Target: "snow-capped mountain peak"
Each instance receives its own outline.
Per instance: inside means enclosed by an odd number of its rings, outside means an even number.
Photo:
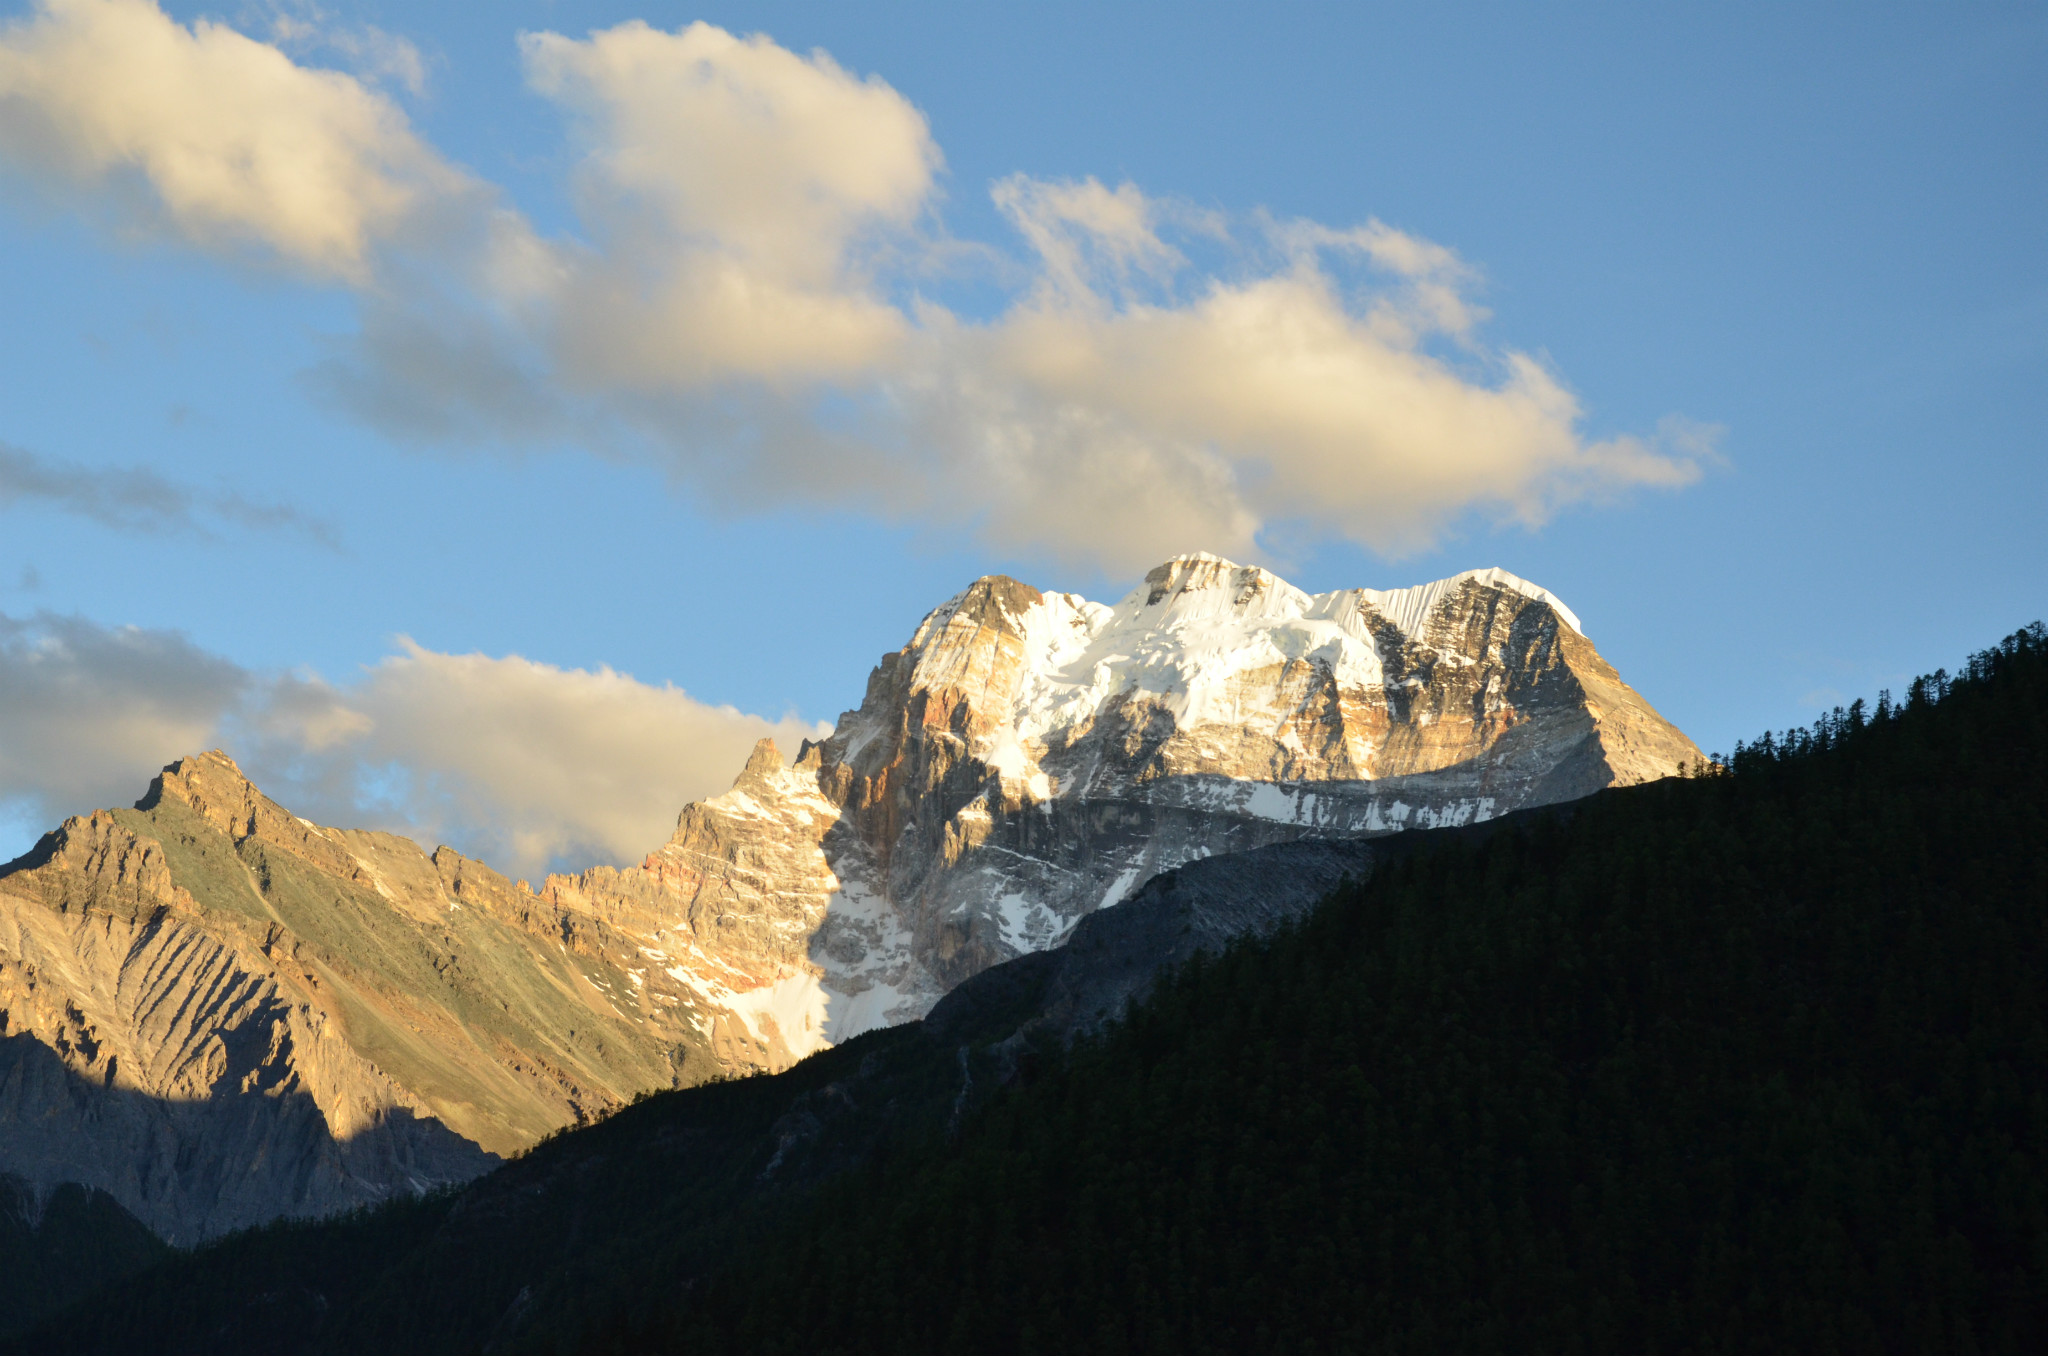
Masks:
[[[1412,588],[1306,593],[1268,571],[1199,552],[1164,562],[1113,606],[988,575],[934,609],[870,677],[866,698],[793,765],[685,811],[673,841],[647,860],[672,913],[696,918],[706,976],[772,1062],[874,1025],[918,1015],[957,981],[1002,958],[1057,943],[1082,914],[1114,903],[1152,874],[1199,856],[1290,838],[1366,834],[1459,823],[1669,773],[1698,751],[1614,675],[1584,638],[1577,617],[1551,593],[1500,569],[1476,570]],[[630,873],[549,884],[558,897],[601,901],[621,891],[657,905]],[[804,1012],[801,1032],[759,1014]],[[739,1001],[749,980],[775,1000]]]

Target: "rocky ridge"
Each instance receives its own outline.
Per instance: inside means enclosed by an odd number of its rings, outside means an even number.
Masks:
[[[0,874],[0,1167],[41,1189],[68,1180],[106,1191],[166,1240],[184,1244],[283,1215],[317,1215],[472,1177],[559,1126],[587,1120],[649,1087],[674,1085],[695,1049],[701,1077],[714,1067],[687,1019],[659,1025],[628,1015],[614,996],[631,988],[605,956],[622,946],[597,920],[561,918],[523,889],[444,847],[430,857],[403,837],[311,826],[260,794],[222,753],[171,764],[136,808],[74,817]]]
[[[651,1089],[788,1064],[861,1031],[922,1016],[949,990],[1000,961],[1061,945],[1082,919],[1183,863],[1269,845],[1460,825],[1668,774],[1699,753],[1601,661],[1570,611],[1545,591],[1495,569],[1406,590],[1305,594],[1267,572],[1198,554],[1165,563],[1114,607],[989,576],[938,607],[871,674],[863,702],[789,763],[765,740],[726,794],[684,807],[672,838],[637,865],[549,877],[536,892],[444,847],[430,854],[403,837],[313,826],[269,800],[220,752],[172,763],[136,807],[73,818],[0,874],[0,1166],[41,1190],[68,1180],[103,1189],[168,1240],[188,1242],[279,1215],[319,1214],[475,1175],[505,1155]]]
[[[733,1014],[760,1048],[796,1056],[862,1031],[920,1016],[957,983],[999,961],[1059,944],[1083,916],[1120,900],[1154,874],[1202,857],[1304,838],[1345,838],[1464,824],[1670,774],[1701,754],[1600,658],[1569,609],[1547,592],[1500,570],[1474,571],[1418,588],[1305,594],[1266,571],[1199,554],[1165,562],[1113,608],[992,575],[930,612],[907,644],[872,671],[864,701],[790,764],[765,740],[730,793],[686,808],[672,839],[638,866],[549,879],[541,894],[563,908],[593,912],[632,934],[667,973]]]

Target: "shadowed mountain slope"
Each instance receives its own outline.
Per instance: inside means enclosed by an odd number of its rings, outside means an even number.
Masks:
[[[43,1189],[74,1180],[106,1191],[168,1240],[184,1244],[280,1216],[317,1216],[467,1179],[561,1127],[587,1122],[641,1092],[792,1065],[802,1054],[928,1010],[944,993],[996,963],[1056,946],[1163,870],[1244,849],[1468,823],[1669,773],[1698,752],[1602,662],[1568,609],[1542,589],[1494,569],[1414,588],[1307,595],[1264,571],[1198,555],[1166,562],[1114,607],[989,576],[939,607],[871,675],[865,700],[791,766],[765,741],[725,794],[683,807],[672,839],[635,866],[596,868],[526,888],[443,846],[430,854],[403,837],[313,825],[267,798],[219,751],[173,763],[136,806],[72,818],[0,874],[0,1166]],[[1301,879],[1336,856],[1304,847]]]
[[[73,818],[0,875],[0,1165],[44,1189],[69,1180],[105,1190],[166,1239],[183,1244],[283,1215],[319,1215],[467,1179],[561,1125],[592,1118],[646,1088],[676,1084],[695,1048],[697,1078],[718,1071],[687,1022],[656,1031],[620,1011],[610,996],[631,986],[605,959],[601,923],[558,917],[526,891],[444,848],[431,857],[401,837],[310,826],[264,797],[218,752],[172,764],[136,807]]]
[[[663,1095],[551,1142],[462,1191],[345,1224],[283,1227],[224,1241],[54,1319],[23,1349],[349,1351],[1137,1352],[1815,1350],[2033,1352],[2048,1329],[2048,634],[2035,627],[1871,716],[1859,708],[1737,753],[1727,774],[1621,789],[1482,826],[1359,844],[1360,862],[1318,862],[1307,844],[1185,868],[1077,933],[1069,957],[1030,957],[982,974],[921,1023],[864,1036],[777,1075]],[[1165,939],[1228,931],[1234,920],[1282,924],[1194,960],[1150,991],[1125,962]],[[1351,878],[1308,915],[1247,896],[1327,886],[1326,871]],[[1143,991],[1127,1020],[1099,1025],[1103,1002]]]
[[[1061,943],[1082,918],[1126,898],[1152,876],[1198,858],[1300,839],[1338,839],[1465,824],[1672,774],[1700,753],[1600,658],[1572,613],[1547,591],[1500,570],[1473,571],[1415,588],[1307,594],[1264,570],[1198,554],[1165,562],[1113,607],[999,576],[984,577],[934,610],[870,675],[864,700],[789,765],[765,742],[731,793],[685,808],[673,838],[636,868],[602,868],[547,883],[546,898],[611,920],[713,1002],[729,1006],[765,1048],[797,1054],[922,1013],[957,984],[991,965]]]

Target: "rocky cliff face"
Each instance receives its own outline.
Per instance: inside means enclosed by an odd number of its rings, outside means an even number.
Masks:
[[[282,1215],[317,1215],[473,1176],[551,1130],[615,1106],[638,1090],[717,1070],[688,1019],[646,1020],[613,956],[624,946],[598,920],[562,918],[527,891],[444,848],[430,857],[404,838],[310,826],[264,797],[218,752],[172,764],[137,807],[73,818],[0,875],[0,1167],[41,1188],[68,1180],[104,1189],[168,1241],[186,1243]]]
[[[790,764],[765,740],[725,795],[683,808],[674,836],[639,865],[551,877],[535,892],[443,847],[430,855],[402,837],[312,826],[266,798],[219,752],[173,763],[136,807],[72,819],[0,874],[0,1166],[40,1190],[67,1180],[101,1188],[170,1241],[188,1242],[280,1215],[322,1213],[474,1175],[503,1156],[649,1089],[788,1064],[829,1042],[926,1013],[945,992],[996,962],[1061,944],[1080,920],[1184,862],[1264,845],[1459,824],[1669,774],[1698,751],[1621,681],[1549,593],[1496,570],[1411,589],[1306,595],[1265,571],[1194,555],[1165,563],[1114,608],[990,576],[937,608],[871,675],[863,702]]]
[[[1414,589],[1306,594],[1263,570],[1200,555],[1166,562],[1114,608],[990,576],[927,615],[908,644],[874,669],[865,698],[822,744],[805,744],[791,767],[765,742],[729,794],[685,809],[673,838],[639,867],[551,879],[541,893],[562,908],[594,912],[635,935],[672,975],[730,1012],[733,1033],[776,1062],[867,1029],[920,1016],[948,989],[995,962],[1060,943],[1081,917],[1120,900],[1152,875],[1196,858],[1306,837],[1349,837],[1459,824],[1670,774],[1700,752],[1614,674],[1555,597],[1500,570],[1478,571]]]

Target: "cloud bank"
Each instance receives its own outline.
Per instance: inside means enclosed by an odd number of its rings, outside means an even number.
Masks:
[[[208,534],[208,520],[239,526],[296,532],[332,549],[339,549],[339,534],[332,524],[284,505],[256,503],[232,493],[204,494],[143,467],[97,468],[46,458],[0,441],[0,509],[23,503],[46,505],[122,532]]]
[[[770,720],[698,701],[675,687],[647,685],[610,669],[564,669],[519,658],[440,654],[410,642],[350,683],[250,672],[172,632],[105,627],[80,618],[42,614],[21,620],[0,615],[0,803],[13,819],[50,827],[67,814],[134,802],[163,763],[222,744],[264,790],[296,813],[329,825],[390,828],[431,846],[444,841],[517,875],[536,878],[551,866],[634,861],[665,840],[682,805],[726,790],[760,737],[774,737],[787,755],[825,730],[790,717]]]
[[[804,502],[979,534],[1003,547],[1125,570],[1195,546],[1253,559],[1273,532],[1347,539],[1386,555],[1421,550],[1471,514],[1537,525],[1567,504],[1693,481],[1706,451],[1698,432],[1589,439],[1578,399],[1542,361],[1486,342],[1476,272],[1449,249],[1375,221],[1352,226],[1192,211],[1130,185],[1011,176],[989,189],[1014,236],[995,243],[951,239],[939,219],[944,158],[923,113],[880,78],[701,23],[666,32],[635,20],[579,38],[539,32],[518,39],[529,86],[559,109],[574,159],[575,237],[544,238],[493,188],[423,143],[394,99],[356,75],[298,64],[280,48],[214,23],[177,24],[148,0],[47,0],[0,36],[0,155],[18,171],[96,204],[123,224],[211,249],[233,246],[355,289],[363,324],[310,379],[329,400],[393,435],[414,440],[573,443],[656,460],[681,481],[736,512]],[[964,268],[1009,289],[994,314],[960,314],[942,299]]]
[[[200,649],[175,632],[103,627],[82,619],[45,614],[19,620],[0,614],[0,802],[22,815],[76,812],[98,806],[133,803],[157,767],[179,752],[208,747],[225,714],[249,696],[251,677],[234,664]]]

